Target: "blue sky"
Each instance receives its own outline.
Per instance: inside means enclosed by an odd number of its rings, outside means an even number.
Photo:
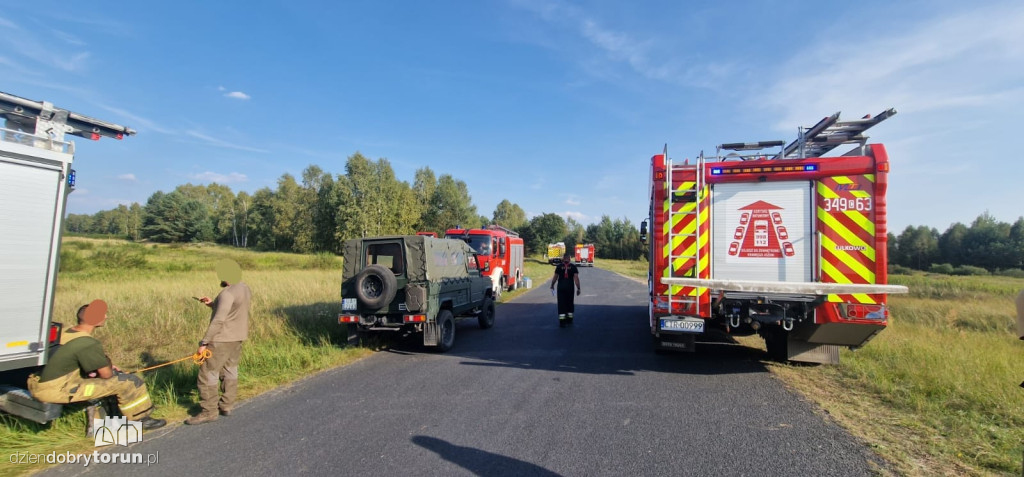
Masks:
[[[867,132],[874,142],[885,143],[891,156],[889,226],[897,233],[908,225],[928,225],[943,231],[953,222],[969,223],[985,210],[1006,223],[1024,215],[1024,162],[1016,152],[1024,102],[1024,1],[897,1],[825,2],[781,1],[553,1],[525,0],[278,2],[130,2],[83,4],[0,1],[0,90],[138,129],[138,136],[122,140],[78,141],[78,188],[69,198],[70,213],[89,213],[147,199],[156,190],[170,191],[179,184],[218,182],[249,193],[314,164],[335,174],[343,173],[346,158],[357,151],[373,159],[388,158],[400,180],[412,181],[415,169],[425,166],[465,181],[480,214],[490,216],[502,198],[519,204],[530,216],[551,211],[587,224],[605,215],[638,223],[645,217],[649,158],[667,144],[673,159],[691,158],[722,143],[795,138],[797,128],[840,110],[848,120],[894,107],[900,114]]]

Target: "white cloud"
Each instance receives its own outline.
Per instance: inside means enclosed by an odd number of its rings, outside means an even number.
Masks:
[[[227,174],[222,174],[209,171],[197,174],[190,174],[189,178],[199,181],[206,182],[215,182],[219,184],[226,184],[247,182],[248,178],[245,174],[234,172]]]
[[[561,213],[564,217],[573,219],[578,222],[582,224],[587,222],[588,216],[581,212],[575,211],[566,211]]]
[[[248,100],[252,97],[243,92],[238,91],[235,91],[224,94],[225,97],[242,100]]]
[[[576,206],[580,205],[580,200],[578,196],[573,195],[569,195],[566,200],[565,202],[567,205]]]
[[[148,130],[164,134],[176,134],[173,130],[164,127],[154,121],[148,119],[137,115],[126,110],[118,108],[102,103],[97,103],[99,107],[125,118],[134,123],[127,125],[135,129],[139,129]]]
[[[646,38],[640,38],[635,34],[609,27],[582,9],[562,1],[510,0],[511,5],[533,12],[544,21],[560,30],[572,31],[600,53],[598,57],[585,53],[579,53],[579,67],[589,75],[605,81],[614,81],[618,75],[612,66],[616,63],[624,63],[635,73],[649,79],[680,85],[716,88],[722,78],[735,74],[738,68],[735,64],[710,62],[695,64],[680,57],[678,48],[667,48],[660,35],[650,35]],[[540,42],[539,46],[564,52],[572,47],[558,42]],[[569,86],[578,86],[580,81],[569,82]]]
[[[1024,10],[1018,3],[987,8],[973,8],[969,11],[929,20],[888,36],[875,36],[870,39],[852,42],[829,41],[813,42],[813,47],[796,55],[783,69],[779,80],[766,92],[759,92],[753,102],[767,104],[784,112],[777,126],[782,129],[793,130],[793,126],[844,108],[856,114],[874,113],[895,105],[902,111],[915,112],[984,107],[1023,99],[1024,93],[1019,86],[1024,76]]]
[[[52,34],[56,37],[61,39],[67,43],[74,46],[80,46],[78,47],[86,46],[85,42],[77,37],[69,33],[63,31],[57,30],[51,30]]]
[[[131,182],[136,182],[137,180],[136,176],[134,174],[130,173],[125,173],[127,174],[122,174],[117,176],[117,180],[118,179]]]
[[[185,131],[186,135],[199,139],[213,146],[259,153],[269,153],[270,151],[249,146],[235,144],[216,138],[194,131]]]

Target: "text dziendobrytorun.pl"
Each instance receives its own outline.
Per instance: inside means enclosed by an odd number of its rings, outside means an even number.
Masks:
[[[52,452],[44,454],[38,454],[23,452],[11,454],[8,461],[12,464],[81,464],[86,467],[92,464],[144,464],[148,466],[159,463],[159,452],[153,453],[119,453],[113,452],[101,453],[95,450],[90,454],[78,454],[70,452],[61,453],[57,452]]]

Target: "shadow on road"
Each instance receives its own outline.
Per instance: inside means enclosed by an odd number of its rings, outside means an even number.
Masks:
[[[535,464],[474,448],[455,445],[444,440],[432,437],[418,435],[411,438],[412,442],[437,454],[443,459],[459,466],[477,475],[543,476],[555,477],[560,475]]]
[[[467,358],[459,364],[478,367],[500,367],[588,374],[631,375],[641,372],[661,372],[709,375],[748,373],[764,373],[768,370],[761,361],[765,356],[764,351],[729,342],[698,342],[696,353],[674,352],[656,353],[648,330],[646,309],[636,306],[578,305],[576,322],[570,327],[560,329],[552,309],[547,311],[544,304],[511,302],[499,306],[494,329],[480,330],[473,320],[460,321],[457,326],[455,347],[443,355]],[[390,351],[397,353],[431,353],[430,349],[408,342],[395,342]]]

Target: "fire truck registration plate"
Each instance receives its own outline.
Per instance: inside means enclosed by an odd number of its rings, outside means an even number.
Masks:
[[[660,329],[663,331],[671,331],[691,333],[703,333],[704,329],[704,320],[698,319],[680,319],[662,318],[660,321]]]
[[[351,311],[357,309],[357,298],[343,298],[342,303],[342,309],[345,311]]]

